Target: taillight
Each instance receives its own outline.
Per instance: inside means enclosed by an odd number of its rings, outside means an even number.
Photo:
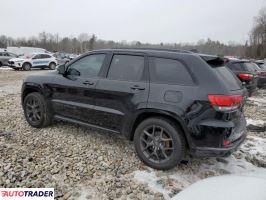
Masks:
[[[228,95],[230,96],[224,95],[208,95],[209,102],[210,102],[212,106],[213,106],[219,110],[221,111],[225,111],[235,109],[242,103],[243,99],[243,97],[239,95]]]
[[[250,80],[254,77],[253,76],[252,74],[240,73],[242,74],[238,74],[238,77],[242,80]]]

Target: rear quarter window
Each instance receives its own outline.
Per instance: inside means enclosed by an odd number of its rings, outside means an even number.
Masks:
[[[177,60],[173,59],[163,58],[151,57],[150,56],[149,61],[150,81],[156,83],[174,84],[181,85],[193,85],[194,83],[192,78],[189,72],[184,64]]]
[[[238,78],[226,67],[224,66],[220,66],[222,67],[213,68],[218,75],[223,81],[225,86],[230,90],[237,90],[242,89],[242,84]]]

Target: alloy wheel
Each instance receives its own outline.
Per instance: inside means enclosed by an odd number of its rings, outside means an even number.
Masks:
[[[161,163],[165,162],[170,159],[174,151],[174,148],[173,139],[169,133],[163,127],[157,126],[149,126],[143,130],[140,136],[140,144],[141,150],[147,159],[148,159],[152,162],[157,163]]]
[[[33,123],[38,123],[41,119],[41,114],[42,116],[41,109],[40,103],[38,99],[32,96],[25,102],[25,109],[28,120]]]

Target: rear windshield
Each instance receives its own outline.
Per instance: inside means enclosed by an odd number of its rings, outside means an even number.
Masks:
[[[242,89],[242,84],[239,80],[233,73],[233,72],[226,67],[225,66],[222,66],[218,67],[214,68],[214,69],[218,75],[219,76],[220,76],[223,81],[224,79],[224,83],[227,89],[228,88],[230,90],[237,90]]]
[[[255,72],[256,71],[256,67],[254,63],[243,63],[246,67],[247,70],[251,72]]]

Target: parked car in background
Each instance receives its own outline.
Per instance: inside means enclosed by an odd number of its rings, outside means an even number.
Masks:
[[[227,156],[236,150],[246,137],[246,123],[243,113],[245,91],[241,83],[229,69],[224,66],[224,60],[216,56],[202,55],[181,51],[157,49],[110,49],[93,51],[80,56],[67,65],[58,65],[58,72],[54,71],[43,74],[30,75],[26,78],[22,86],[22,104],[26,120],[32,127],[41,128],[47,126],[55,119],[101,129],[113,133],[120,133],[130,140],[133,140],[137,154],[142,161],[147,165],[154,168],[163,170],[175,167],[181,160],[186,159],[189,155],[198,156]]]
[[[40,69],[48,68],[52,70],[53,70],[56,68],[57,62],[56,58],[50,55],[51,54],[39,53],[33,53],[32,55],[16,58],[10,59],[8,62],[8,66],[14,69],[15,70],[22,69],[27,71],[31,69],[32,68],[42,68]]]
[[[18,57],[17,55],[6,51],[2,51],[1,53],[0,51],[0,67],[5,66],[9,65],[8,64],[8,62],[10,59]]]
[[[247,60],[229,59],[227,59],[227,61],[226,66],[235,73],[235,74],[246,88],[247,88],[248,94],[250,97],[256,91],[257,85],[257,74],[254,68],[254,64]]]
[[[69,62],[70,62],[71,59],[65,54],[63,53],[56,53],[52,55],[56,58],[58,65],[67,64]]]
[[[266,69],[259,67],[258,64],[254,63],[253,62],[254,69],[257,75],[257,87],[260,88],[264,88],[266,85]]]
[[[261,60],[258,60],[254,62],[261,68],[261,69],[266,70],[266,65],[265,61]]]

